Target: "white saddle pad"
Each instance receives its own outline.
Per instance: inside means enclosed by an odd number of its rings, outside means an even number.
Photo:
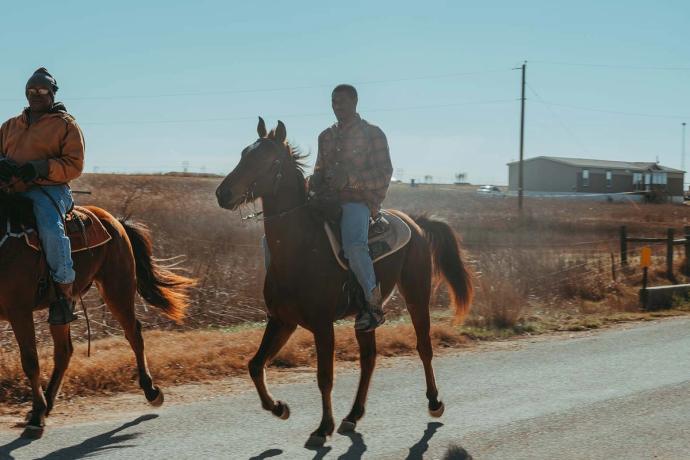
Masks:
[[[380,254],[376,255],[373,261],[376,262],[398,251],[410,241],[411,237],[411,229],[401,218],[383,209],[381,212],[390,225],[388,230],[381,234],[373,236],[369,240],[369,245],[383,241],[388,245],[390,249]],[[337,235],[341,229],[336,229],[337,233],[333,230],[328,222],[324,222],[324,228],[330,242],[333,253],[340,266],[345,270],[349,270],[347,260],[342,257],[342,247]]]

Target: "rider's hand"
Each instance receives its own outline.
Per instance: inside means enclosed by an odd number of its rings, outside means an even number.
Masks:
[[[324,186],[324,182],[323,174],[319,171],[315,171],[308,179],[308,189],[310,193],[316,194],[323,190]]]
[[[38,172],[36,167],[30,162],[19,167],[16,171],[16,175],[25,183],[30,183],[38,178]]]
[[[34,181],[39,178],[47,178],[49,171],[49,165],[47,160],[39,160],[37,161],[31,161],[25,164],[18,168],[15,174],[25,183],[30,183]]]
[[[11,178],[17,174],[16,172],[17,166],[11,160],[4,158],[0,158],[0,181],[5,182],[9,182]]]

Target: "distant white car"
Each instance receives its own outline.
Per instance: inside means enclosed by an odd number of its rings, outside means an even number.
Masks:
[[[498,186],[488,185],[482,185],[477,189],[477,193],[481,195],[487,196],[491,196],[502,197],[506,195],[503,192]]]

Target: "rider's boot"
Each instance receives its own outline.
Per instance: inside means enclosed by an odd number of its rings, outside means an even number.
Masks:
[[[76,303],[73,298],[73,284],[71,283],[65,284],[55,283],[57,293],[57,297],[55,301],[51,302],[49,309],[48,323],[52,325],[66,325],[79,318],[74,312]]]
[[[357,316],[355,323],[355,330],[363,332],[370,332],[374,330],[385,322],[385,318],[383,308],[383,299],[379,283],[372,292],[372,298]]]

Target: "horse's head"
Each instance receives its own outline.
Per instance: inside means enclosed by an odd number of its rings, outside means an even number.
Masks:
[[[231,173],[230,172],[216,190],[216,196],[219,204],[222,208],[234,210],[241,205],[272,194],[276,194],[284,174],[284,164],[295,159],[286,140],[286,129],[284,124],[280,121],[275,129],[268,133],[263,119],[260,116],[257,128],[259,139],[242,151],[240,161]]]

